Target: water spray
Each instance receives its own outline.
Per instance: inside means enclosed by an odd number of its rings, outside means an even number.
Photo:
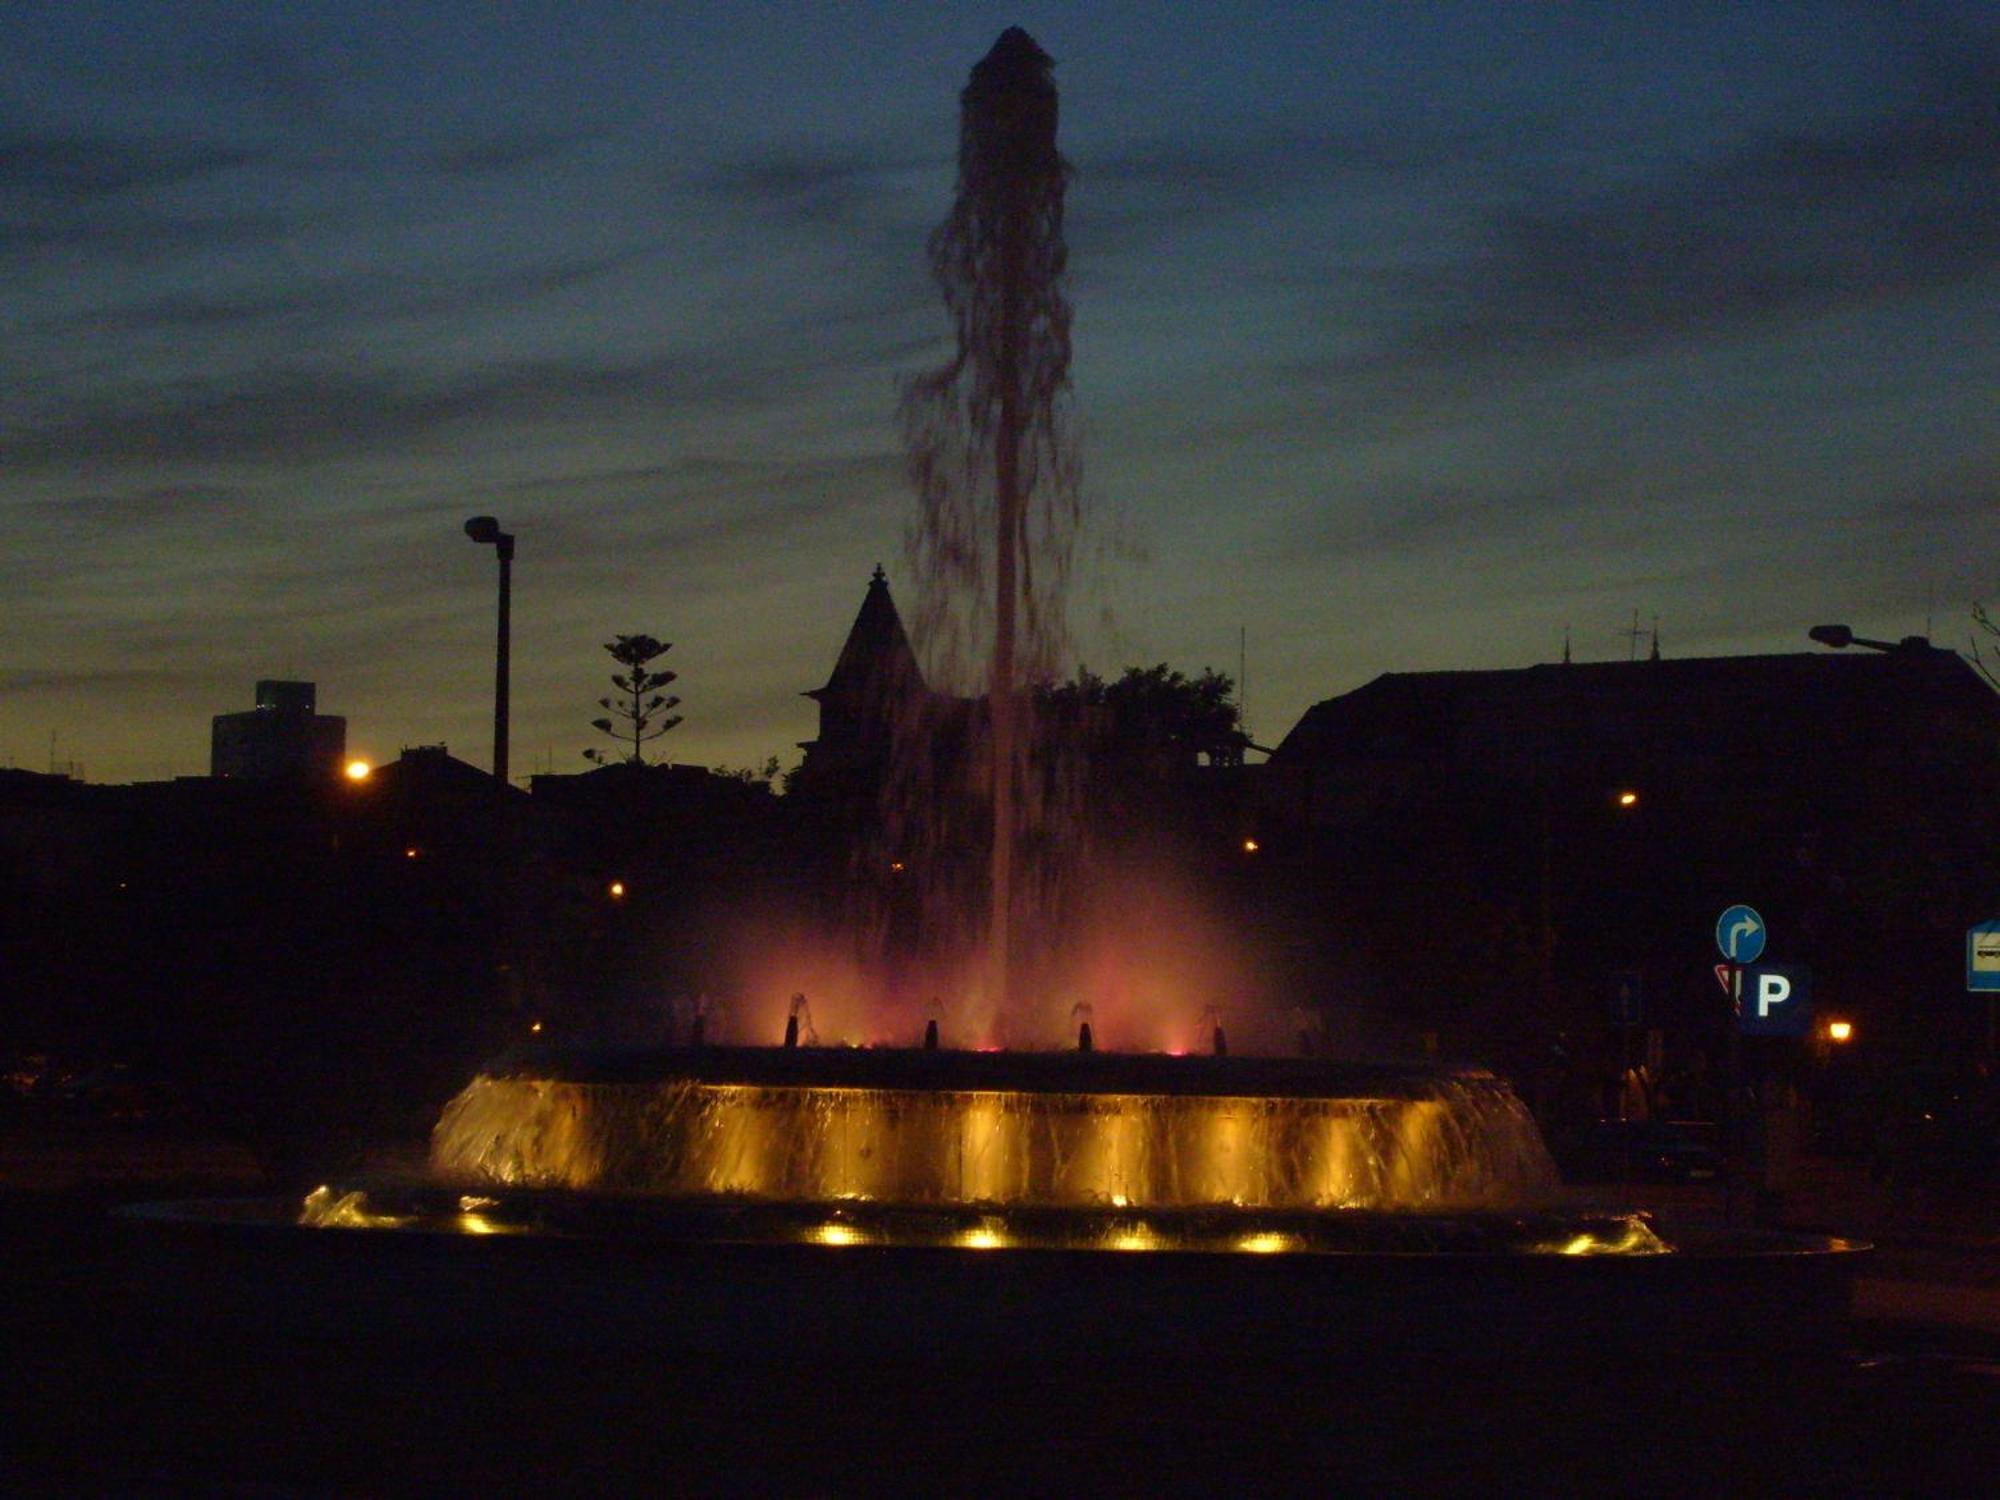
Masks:
[[[1061,404],[1069,386],[1071,312],[1061,285],[1067,259],[1062,212],[1068,168],[1056,147],[1058,104],[1051,58],[1018,26],[1003,33],[962,90],[957,190],[951,213],[930,237],[932,270],[956,328],[953,360],[907,387],[902,414],[921,509],[912,552],[932,595],[926,612],[939,613],[938,599],[956,594],[990,609],[991,640],[986,679],[989,724],[991,839],[987,892],[987,996],[1003,1012],[1013,996],[1009,970],[1015,923],[1017,835],[1034,817],[1035,780],[1028,768],[1031,705],[1023,677],[1045,669],[1062,632],[1060,587],[1066,575],[1079,507],[1075,460],[1064,433]]]

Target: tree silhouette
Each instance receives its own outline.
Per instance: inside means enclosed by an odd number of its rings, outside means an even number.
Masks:
[[[1104,746],[1123,758],[1158,762],[1162,765],[1192,766],[1204,755],[1215,765],[1240,765],[1246,742],[1240,727],[1233,679],[1209,668],[1192,678],[1162,663],[1149,668],[1129,667],[1119,679],[1109,682],[1084,669],[1073,680],[1042,689],[1042,702],[1060,716],[1079,717],[1079,711],[1098,710]]]
[[[584,756],[600,765],[623,763],[638,766],[646,764],[643,746],[682,722],[682,716],[670,714],[681,700],[662,692],[678,675],[670,670],[648,671],[648,666],[672,647],[646,634],[621,635],[603,648],[626,670],[612,675],[611,682],[619,691],[616,697],[600,698],[599,704],[610,716],[593,720],[592,727],[620,742],[630,742],[630,752],[614,755],[597,748],[585,749]]]

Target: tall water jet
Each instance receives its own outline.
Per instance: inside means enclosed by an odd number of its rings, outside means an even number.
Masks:
[[[1068,168],[1056,146],[1058,103],[1049,56],[1020,28],[1009,28],[974,70],[962,95],[958,181],[952,211],[929,238],[930,265],[954,324],[955,351],[948,363],[908,384],[901,413],[920,511],[910,544],[921,587],[918,631],[935,659],[949,666],[986,634],[984,685],[989,719],[986,799],[990,816],[985,989],[989,1007],[1003,1009],[1010,997],[1020,837],[1043,821],[1046,778],[1029,774],[1032,705],[1023,682],[1051,676],[1063,637],[1063,595],[1079,511],[1078,468],[1066,430],[1071,314],[1062,286],[1067,259],[1062,220]]]

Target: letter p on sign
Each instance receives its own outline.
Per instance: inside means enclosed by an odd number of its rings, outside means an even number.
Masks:
[[[1785,975],[1769,972],[1759,972],[1756,976],[1757,984],[1756,1013],[1759,1018],[1768,1018],[1776,1007],[1782,1006],[1790,997],[1792,988],[1791,981]]]

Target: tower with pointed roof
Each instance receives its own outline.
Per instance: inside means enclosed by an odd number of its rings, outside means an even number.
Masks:
[[[878,786],[888,766],[897,729],[933,698],[892,597],[885,572],[879,563],[829,679],[822,687],[804,693],[819,707],[818,737],[800,744],[805,754],[797,779],[800,790],[832,795]]]

